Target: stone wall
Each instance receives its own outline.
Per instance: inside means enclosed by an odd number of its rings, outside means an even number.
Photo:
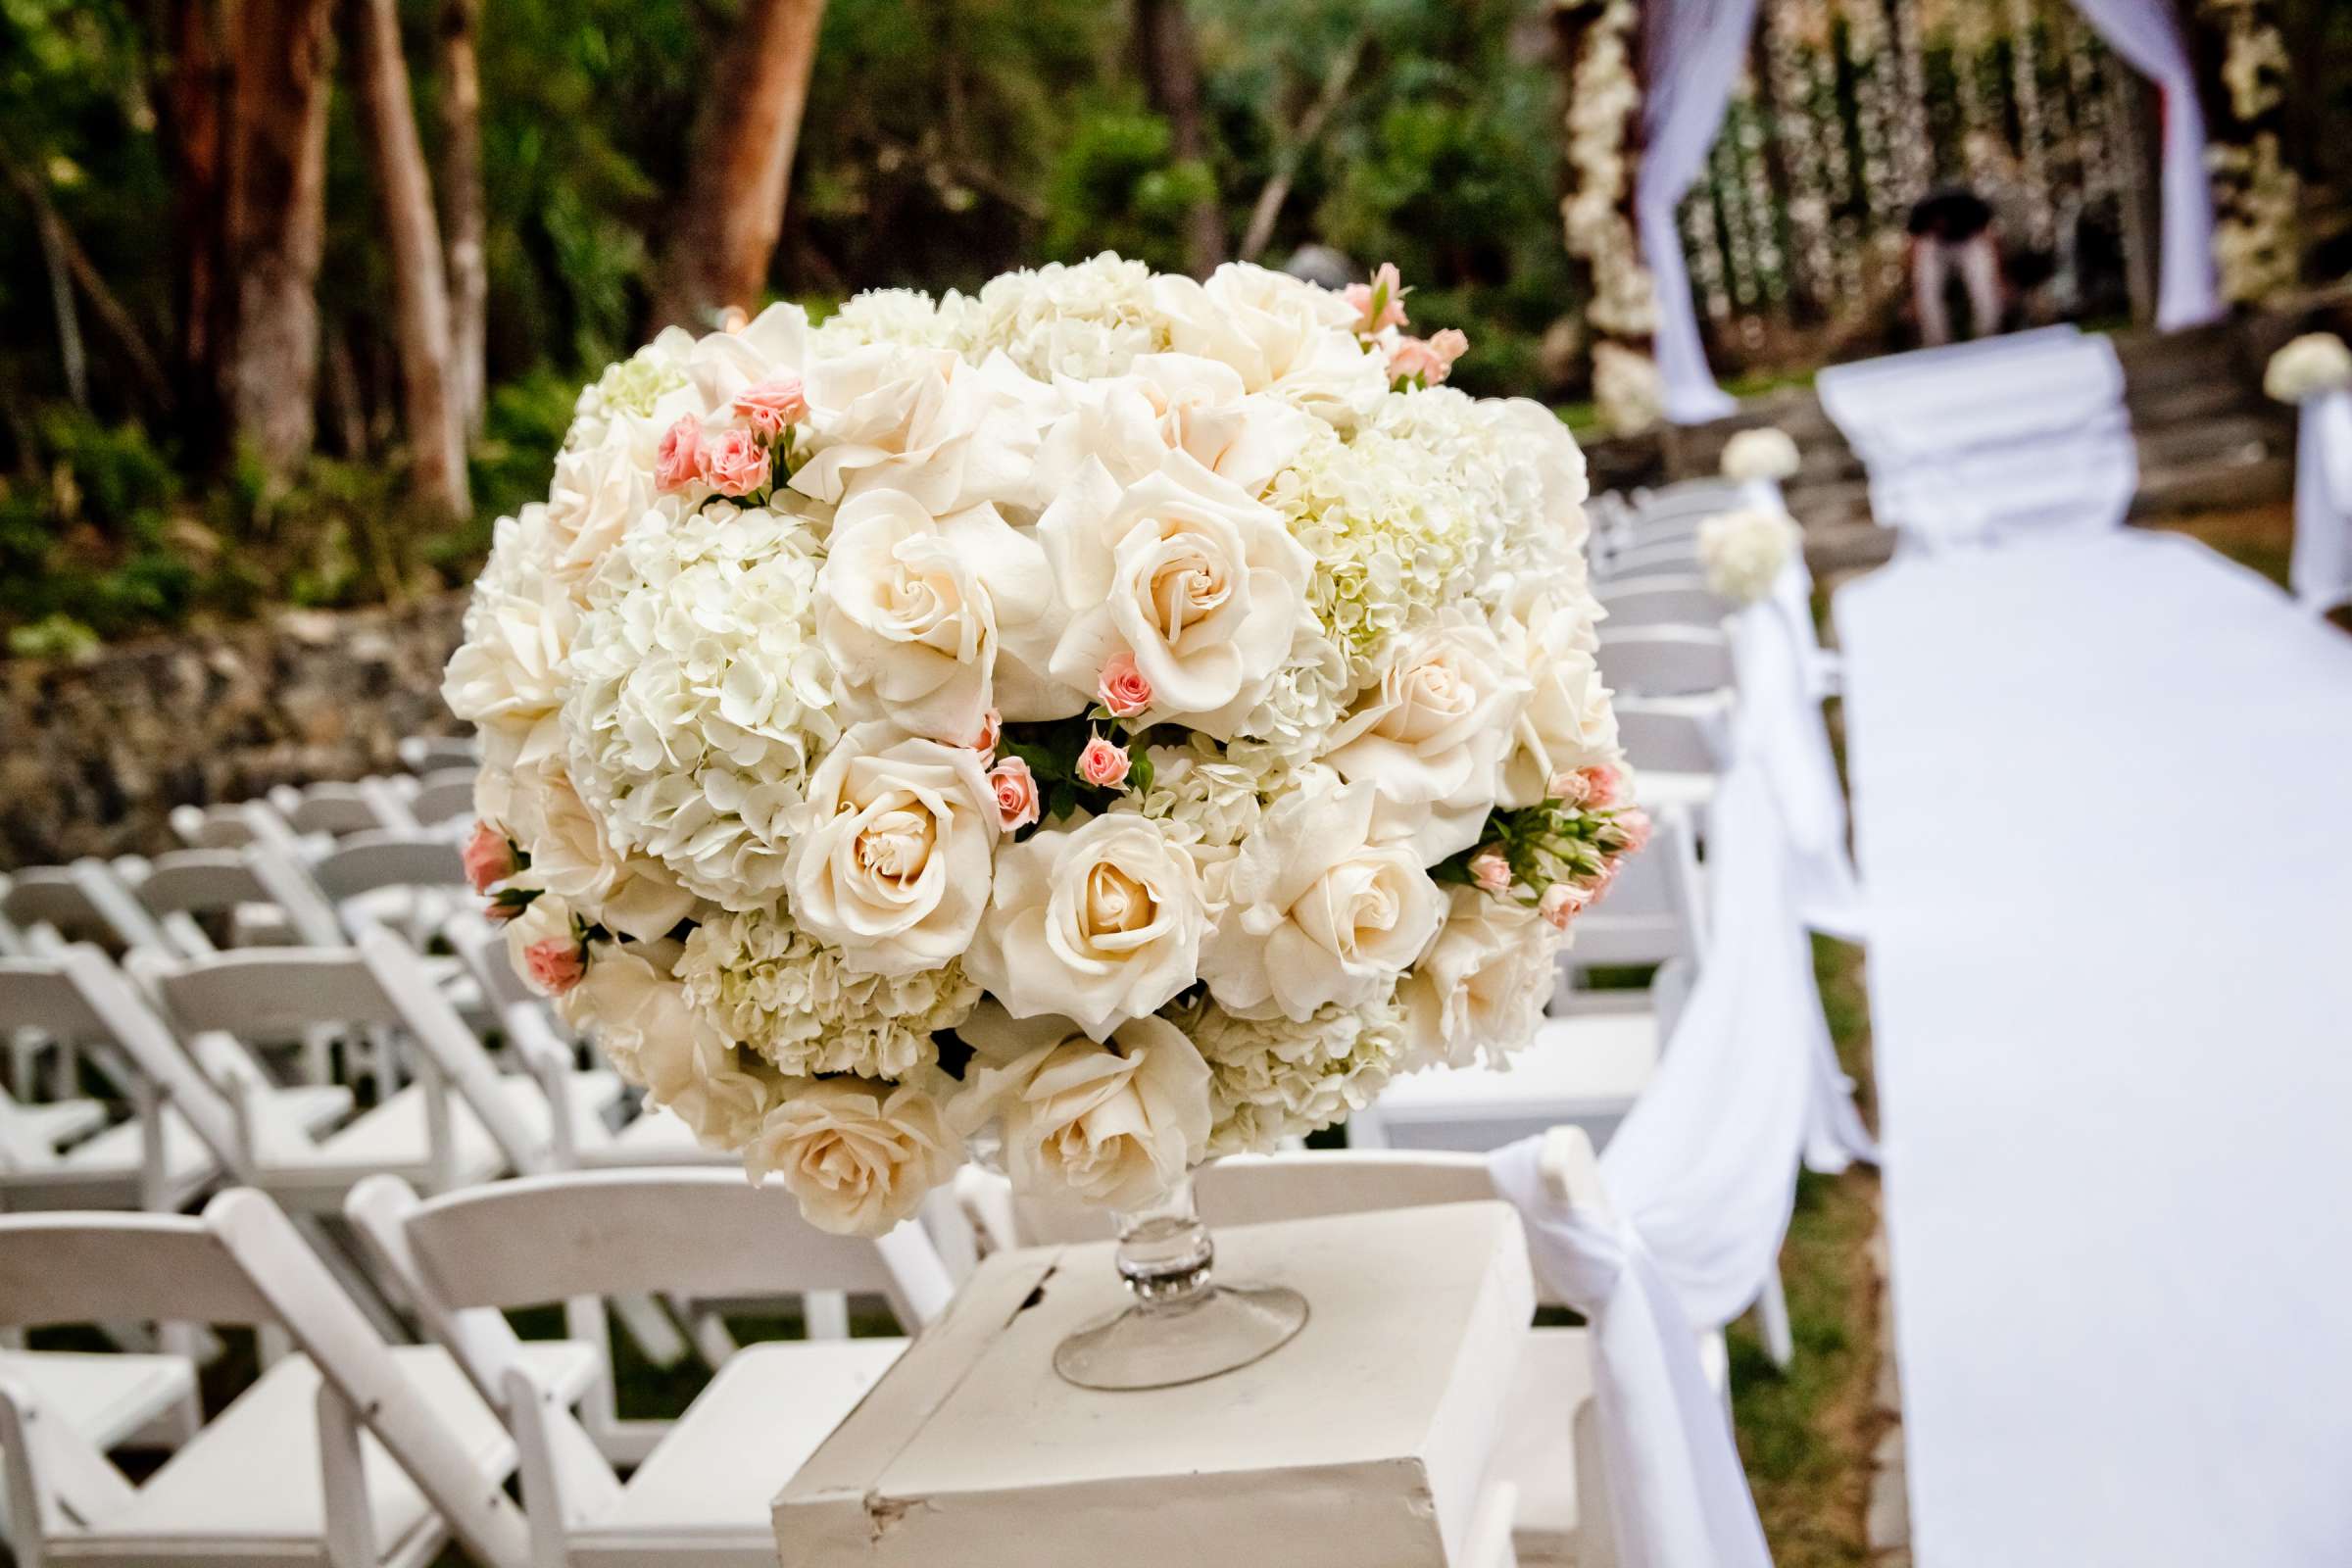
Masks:
[[[278,783],[353,777],[396,769],[399,739],[456,728],[438,694],[443,665],[458,643],[465,597],[456,593],[406,606],[340,612],[285,612],[266,621],[108,648],[88,662],[0,661],[0,867],[55,861],[80,855],[153,854],[174,847],[167,816],[173,805],[247,799]]]

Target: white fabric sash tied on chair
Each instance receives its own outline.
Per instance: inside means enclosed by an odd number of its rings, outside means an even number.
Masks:
[[[1520,1209],[1536,1269],[1549,1288],[1588,1318],[1592,1346],[1594,1397],[1619,1562],[1626,1568],[1769,1568],[1770,1558],[1721,1399],[1707,1384],[1695,1333],[1672,1285],[1632,1225],[1603,1201],[1577,1201],[1573,1182],[1564,1187],[1546,1168],[1546,1138],[1528,1138],[1488,1156],[1494,1186]]]
[[[2304,400],[2298,410],[2297,464],[2294,493],[2294,530],[2289,579],[2296,602],[2318,613],[2352,600],[2352,392],[2340,388]]]

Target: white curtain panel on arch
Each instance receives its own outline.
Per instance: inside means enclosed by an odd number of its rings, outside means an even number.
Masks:
[[[1395,270],[1342,292],[1243,264],[1195,281],[1111,256],[997,278],[973,297],[878,291],[816,324],[786,304],[732,332],[667,333],[583,393],[547,502],[502,521],[444,689],[486,743],[471,872],[526,978],[701,1138],[780,1178],[821,1227],[873,1235],[906,1219],[988,1131],[1023,1192],[1132,1212],[1162,1201],[1201,1160],[1329,1126],[1413,1066],[1500,1058],[1531,1037],[1576,919],[1647,834],[1629,803],[1586,576],[1583,456],[1549,410],[1442,387],[1461,334],[1410,338]]]
[[[1645,144],[1636,193],[1636,220],[1658,296],[1655,351],[1667,418],[1687,425],[1722,416],[1738,406],[1716,382],[1705,359],[1676,211],[1703,168],[1740,72],[1756,23],[1758,0],[1646,0],[1643,62]],[[2167,0],[2075,0],[2077,7],[2111,49],[2164,91],[2161,239],[2157,324],[2168,331],[2215,319],[2223,310],[2213,253],[2214,212],[2205,159],[2205,126],[2196,92],[2194,70]]]

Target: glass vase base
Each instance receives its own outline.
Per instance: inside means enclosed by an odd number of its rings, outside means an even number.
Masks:
[[[1179,1386],[1208,1379],[1255,1363],[1297,1336],[1309,1318],[1308,1302],[1297,1292],[1284,1287],[1209,1286],[1192,1298],[1174,1302],[1139,1303],[1068,1336],[1054,1348],[1054,1368],[1068,1384],[1092,1390],[1132,1391]]]

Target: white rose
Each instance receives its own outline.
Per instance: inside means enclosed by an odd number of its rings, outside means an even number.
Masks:
[[[622,1077],[645,1088],[652,1101],[678,1115],[705,1145],[725,1150],[740,1150],[753,1137],[783,1085],[782,1077],[745,1054],[693,1006],[665,967],[676,959],[676,944],[596,943],[592,948],[584,978],[558,1002],[565,1021],[591,1035]]]
[[[1264,1016],[1273,1011],[1302,1022],[1323,1004],[1357,1005],[1382,992],[1418,957],[1437,929],[1446,901],[1410,845],[1370,842],[1376,796],[1367,785],[1337,786],[1326,777],[1298,788],[1271,808],[1234,860],[1218,868],[1229,905],[1201,955],[1200,971],[1220,1004],[1242,1016]]]
[[[685,355],[685,370],[706,411],[724,416],[737,394],[756,383],[802,373],[808,358],[808,327],[805,310],[799,305],[780,302],[768,306],[740,331],[714,331],[698,338]]]
[[[2264,384],[2266,395],[2283,403],[2298,404],[2316,395],[2352,384],[2352,351],[2333,333],[2316,332],[2300,335],[2276,352],[2266,366]]]
[[[1015,1017],[1055,1014],[1073,1021],[1099,1041],[1131,1019],[1152,1012],[1194,982],[1201,940],[1208,923],[1200,877],[1191,855],[1155,821],[1129,812],[1096,817],[1072,831],[1045,830],[1000,853],[992,905],[965,958],[966,969]]]
[[[1212,1120],[1207,1064],[1180,1029],[1155,1015],[1131,1019],[1103,1046],[1063,1018],[1015,1019],[986,1003],[959,1032],[975,1052],[964,1090],[949,1107],[957,1127],[967,1132],[993,1119],[1001,1126],[1008,1168],[1019,1190],[1044,1197],[1067,1196],[1102,1206],[1137,1210],[1160,1200],[1204,1153]]]
[[[1326,760],[1347,781],[1368,783],[1380,798],[1373,836],[1407,839],[1426,865],[1473,845],[1483,831],[1499,786],[1498,769],[1530,684],[1528,676],[1506,662],[1494,635],[1482,626],[1461,625],[1427,632],[1397,650],[1376,687],[1365,693],[1336,730]]]
[[[1213,475],[1186,454],[1170,453],[1156,472],[1122,490],[1099,462],[1092,461],[1044,514],[1038,527],[1063,602],[1074,610],[1050,662],[1051,676],[1079,693],[1093,693],[1104,665],[1115,653],[1129,652],[1154,693],[1149,723],[1172,718],[1226,739],[1287,659],[1306,612],[1305,590],[1314,564],[1273,510]]]
[[[1775,427],[1766,426],[1739,431],[1729,439],[1722,453],[1720,466],[1725,477],[1741,482],[1765,480],[1780,481],[1795,475],[1801,465],[1801,457],[1794,442],[1787,433]]]
[[[696,900],[658,859],[614,850],[604,822],[578,794],[561,766],[552,762],[518,769],[509,775],[503,815],[497,819],[530,856],[529,882],[562,896],[588,917],[623,935],[645,941],[661,939],[692,912]]]
[[[1533,472],[1540,487],[1539,514],[1557,534],[1557,553],[1581,565],[1589,529],[1584,507],[1591,493],[1586,458],[1569,428],[1550,409],[1528,398],[1477,403],[1501,448]]]
[[[1529,906],[1471,887],[1451,888],[1445,922],[1430,949],[1397,984],[1396,995],[1405,1016],[1410,1065],[1468,1066],[1481,1059],[1498,1060],[1527,1043],[1557,984],[1557,934]]]
[[[747,1169],[756,1183],[774,1172],[799,1201],[804,1216],[817,1228],[838,1235],[878,1237],[914,1214],[928,1192],[950,1179],[960,1160],[961,1148],[932,1097],[910,1086],[896,1087],[855,1079],[835,1078],[795,1083],[767,1113],[746,1151]]]
[[[858,972],[902,975],[937,967],[966,951],[990,895],[992,854],[1001,829],[997,806],[975,751],[907,735],[888,722],[869,722],[851,729],[812,774],[802,828],[793,841],[787,865],[793,918],[806,930],[842,950],[846,966]]]
[[[809,411],[804,426],[811,454],[789,480],[791,489],[819,501],[839,503],[862,487],[903,489],[934,515],[986,502],[1026,504],[1032,496],[1031,468],[1041,425],[1060,406],[1052,389],[1027,377],[1000,354],[975,368],[951,351],[889,345],[851,351],[810,364],[803,380]]]
[[[1562,770],[1620,761],[1616,714],[1592,652],[1592,615],[1572,602],[1539,602],[1529,606],[1525,618],[1507,618],[1501,622],[1504,656],[1509,667],[1531,673],[1534,687],[1518,710],[1504,759],[1497,804],[1513,809],[1536,806],[1547,797],[1549,782]]]
[[[1070,410],[1054,421],[1041,440],[1036,468],[1039,493],[1051,499],[1075,478],[1088,457],[1098,458],[1119,485],[1133,484],[1158,468],[1169,451],[1181,451],[1248,494],[1260,495],[1277,472],[1290,466],[1312,433],[1312,416],[1269,395],[1246,393],[1240,373],[1225,364],[1192,355],[1159,354],[1138,357],[1129,375],[1111,380],[1063,383]]]
[[[559,455],[546,514],[552,558],[551,574],[576,602],[584,602],[588,579],[621,537],[656,502],[651,469],[621,445],[604,444]]]
[[[1240,372],[1247,392],[1272,391],[1342,429],[1369,414],[1390,391],[1384,357],[1366,353],[1352,331],[1356,315],[1340,294],[1250,263],[1230,263],[1216,269],[1205,282],[1172,274],[1153,279],[1153,302],[1170,322],[1170,345],[1176,352],[1217,360]]]
[[[955,745],[969,744],[993,706],[1011,718],[1029,718],[1040,705],[1067,713],[1066,696],[1041,701],[1039,674],[1060,630],[1043,552],[1032,538],[1009,527],[993,507],[983,505],[936,519],[904,491],[867,490],[840,508],[817,584],[816,627],[848,702],[914,733]]]
[[[545,506],[535,505],[498,526],[498,544],[466,614],[466,638],[447,665],[441,694],[455,715],[481,728],[492,764],[529,764],[560,752],[563,742],[558,715],[568,691],[565,662],[580,615],[566,591],[546,572],[546,559],[552,547]]]

